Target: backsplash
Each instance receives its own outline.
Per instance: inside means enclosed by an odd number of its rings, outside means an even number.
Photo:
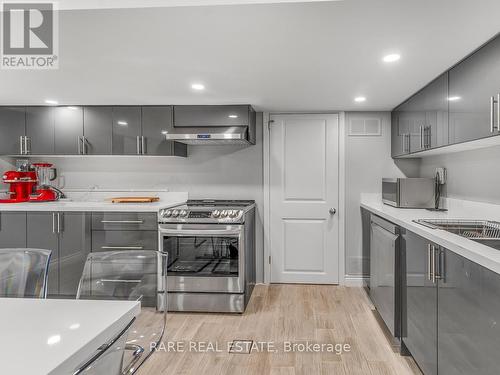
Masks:
[[[500,204],[500,175],[499,171],[500,155],[500,147],[492,147],[483,149],[422,158],[420,165],[420,176],[425,177],[434,177],[436,167],[443,167],[447,168],[447,182],[442,193],[445,197],[492,203]]]

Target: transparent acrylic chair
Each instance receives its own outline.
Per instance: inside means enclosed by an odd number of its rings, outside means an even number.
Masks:
[[[25,298],[46,298],[47,292],[47,280],[48,270],[51,254],[51,250],[19,248],[8,249],[0,249],[0,297]]]
[[[136,300],[141,302],[141,312],[129,331],[123,362],[123,374],[133,374],[152,352],[151,348],[160,341],[164,331],[166,322],[166,300],[167,254],[155,251],[141,250],[121,250],[123,251],[97,252],[88,255],[77,293],[77,299],[128,300]]]

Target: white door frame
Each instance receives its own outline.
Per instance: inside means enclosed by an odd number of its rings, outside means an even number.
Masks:
[[[323,114],[339,114],[338,138],[339,142],[338,148],[339,152],[339,205],[337,214],[339,215],[338,262],[339,285],[345,285],[345,139],[346,135],[345,124],[345,112],[329,111],[323,112],[310,112],[292,113],[294,112],[275,113],[263,112],[263,148],[264,194],[264,216],[263,220],[264,230],[264,283],[269,285],[271,278],[271,267],[269,260],[271,255],[270,242],[270,133],[269,120],[271,115],[314,114],[312,113]]]

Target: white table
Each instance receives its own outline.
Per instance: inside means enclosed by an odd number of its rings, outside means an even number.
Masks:
[[[76,368],[92,356],[98,347],[111,339],[124,329],[131,320],[140,313],[140,302],[114,301],[34,299],[0,298],[0,355],[2,359],[1,374],[32,375],[44,374],[59,375],[71,375]]]

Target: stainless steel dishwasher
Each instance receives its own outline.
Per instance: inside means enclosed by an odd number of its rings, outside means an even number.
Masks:
[[[392,335],[393,339],[393,345],[399,346],[401,334],[401,278],[400,231],[398,226],[379,217],[372,214],[370,222],[370,283],[369,294],[374,305],[377,311]]]

